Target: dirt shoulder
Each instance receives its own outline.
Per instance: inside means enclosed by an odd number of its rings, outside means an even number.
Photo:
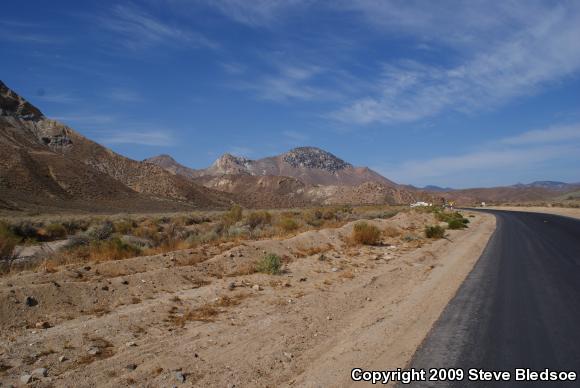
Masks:
[[[544,207],[506,206],[500,206],[496,207],[488,207],[491,209],[526,212],[545,213],[565,216],[580,219],[580,208],[571,208],[549,207]]]
[[[340,228],[306,232],[288,239],[249,242],[230,247],[182,251],[43,273],[22,273],[0,279],[0,381],[9,384],[39,368],[46,368],[46,376],[37,376],[36,386],[210,386],[351,386],[350,372],[353,367],[386,369],[404,367],[479,257],[495,227],[495,218],[489,214],[465,212],[471,215],[469,229],[449,231],[446,239],[428,240],[421,237],[423,226],[434,222],[431,214],[402,213],[390,219],[368,221],[384,230],[390,228],[392,235],[380,246],[351,246],[344,241],[350,235],[354,222]],[[266,252],[273,252],[286,259],[286,271],[282,275],[244,274],[248,263],[261,257]],[[26,297],[33,297],[37,305],[27,306]]]

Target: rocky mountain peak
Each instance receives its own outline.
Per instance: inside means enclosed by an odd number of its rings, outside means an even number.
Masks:
[[[283,160],[293,167],[298,168],[320,169],[330,172],[335,172],[347,168],[352,167],[352,165],[330,153],[321,149],[314,147],[297,147],[283,154]]]
[[[225,153],[214,162],[212,166],[217,172],[224,174],[234,174],[247,173],[247,171],[250,167],[253,161],[247,158],[233,155],[229,153]]]
[[[23,120],[31,120],[35,121],[44,119],[44,116],[41,111],[28,102],[5,85],[1,80],[0,82],[0,116],[8,116]]]

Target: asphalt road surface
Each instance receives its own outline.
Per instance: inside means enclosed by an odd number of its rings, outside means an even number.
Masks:
[[[550,387],[555,386],[580,387],[580,377],[574,382],[514,382],[514,368],[529,368],[534,370],[574,371],[580,375],[580,220],[553,215],[489,210],[497,217],[497,227],[481,257],[414,356],[410,368],[462,368],[466,377],[461,381],[411,383],[412,387],[508,387],[515,386]],[[510,381],[470,381],[467,376],[470,367],[490,371],[511,371]]]

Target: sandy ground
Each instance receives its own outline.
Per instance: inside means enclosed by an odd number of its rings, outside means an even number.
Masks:
[[[491,209],[528,212],[545,213],[559,215],[580,219],[580,208],[572,208],[550,207],[513,207],[503,206],[501,207],[488,207]]]
[[[386,237],[382,246],[350,246],[343,241],[351,233],[352,223],[340,228],[306,232],[288,239],[250,242],[235,246],[204,247],[161,255],[66,268],[55,272],[26,272],[0,278],[0,382],[19,385],[23,376],[34,375],[28,385],[77,387],[102,386],[206,386],[229,387],[304,386],[351,386],[350,372],[353,367],[386,369],[404,367],[480,255],[495,227],[495,217],[486,214],[466,212],[472,215],[469,229],[449,232],[446,238],[434,241],[406,236],[421,236],[424,225],[435,223],[430,214],[402,213],[391,219],[370,221],[381,228],[393,227],[402,234],[398,237]],[[276,252],[287,262],[283,275],[244,274],[249,263],[262,257],[265,252]],[[27,306],[26,297],[32,297],[34,306]]]

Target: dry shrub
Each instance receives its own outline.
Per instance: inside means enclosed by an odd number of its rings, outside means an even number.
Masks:
[[[170,321],[174,323],[177,327],[183,327],[187,321],[191,321],[212,322],[219,313],[219,311],[212,304],[207,304],[195,309],[189,309],[185,311],[182,315],[178,315],[174,314],[174,310],[170,312]]]
[[[291,218],[286,217],[284,218],[283,218],[279,221],[278,226],[282,231],[288,233],[297,230],[299,227],[298,223],[293,219]]]
[[[159,237],[160,227],[151,220],[146,220],[137,227],[133,232],[133,236],[144,238],[155,241],[158,241]]]
[[[306,248],[300,248],[299,250],[299,254],[296,256],[302,257],[307,256],[311,256],[322,253],[325,253],[333,249],[333,247],[329,242],[327,245],[323,246],[318,246]]]
[[[242,207],[236,204],[235,203],[228,211],[223,214],[222,219],[223,223],[227,226],[233,225],[237,222],[241,221],[243,216],[243,211]]]
[[[445,229],[438,225],[434,226],[429,226],[425,227],[425,236],[428,238],[432,238],[436,239],[443,238],[445,234]]]
[[[103,241],[98,241],[90,245],[90,259],[96,262],[99,262],[124,259],[137,256],[141,254],[141,249],[127,244],[117,237],[112,239]]]
[[[247,218],[246,223],[252,230],[259,226],[263,226],[270,225],[272,221],[272,216],[269,212],[265,211],[257,211],[249,214]]]
[[[57,223],[51,223],[40,230],[39,233],[44,239],[49,240],[61,239],[67,237],[67,232],[66,228],[62,225]]]
[[[264,256],[264,258],[258,262],[255,269],[259,272],[275,275],[281,274],[282,268],[282,259],[277,255],[272,253]]]
[[[136,223],[132,220],[121,220],[114,223],[114,231],[117,233],[125,235],[131,234],[132,230],[137,226]]]
[[[19,240],[12,232],[5,223],[0,223],[0,260],[8,260],[13,259],[13,252],[15,247],[19,241]]]
[[[237,265],[235,272],[232,273],[231,276],[250,275],[255,273],[258,272],[257,266],[255,262],[248,260],[247,260]]]
[[[381,236],[381,232],[379,228],[373,225],[371,225],[365,222],[359,222],[354,225],[352,235],[352,239],[356,244],[373,245],[377,245],[380,241]]]

